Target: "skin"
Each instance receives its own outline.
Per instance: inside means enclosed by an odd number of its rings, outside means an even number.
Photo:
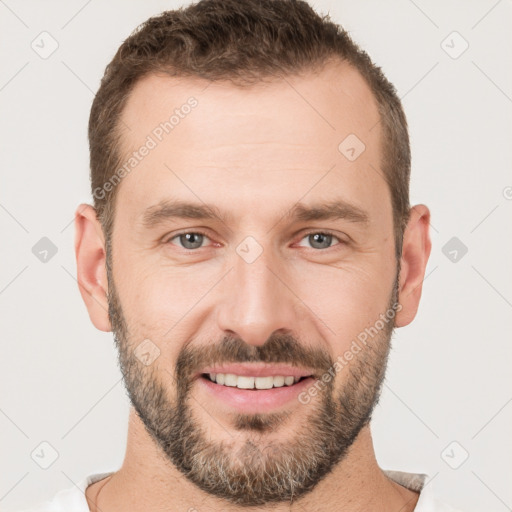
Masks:
[[[155,128],[192,95],[199,103],[119,184],[112,243],[113,278],[134,345],[145,339],[155,341],[161,352],[153,367],[172,397],[176,391],[172,379],[162,380],[173,368],[184,345],[205,346],[229,333],[258,348],[276,331],[289,330],[296,338],[329,353],[333,359],[346,351],[358,334],[386,312],[396,273],[390,193],[380,171],[380,124],[375,99],[357,70],[337,61],[316,72],[241,89],[229,83],[151,75],[136,83],[122,116],[129,128],[122,139],[125,156],[140,147]],[[122,467],[111,478],[90,485],[86,494],[91,511],[97,506],[104,512],[140,510],[239,510],[241,508],[206,493],[184,477],[163,455],[132,407],[130,414],[126,455]],[[419,495],[387,479],[376,461],[369,425],[362,428],[345,457],[300,501],[258,506],[250,510],[323,510],[408,512],[414,509]],[[91,205],[81,204],[75,215],[77,271],[80,291],[94,326],[103,331],[112,331],[108,308],[104,234]],[[429,234],[430,213],[426,205],[415,205],[404,235],[398,293],[401,309],[395,316],[395,327],[407,326],[416,315],[431,244]],[[214,441],[231,441],[239,448],[252,433],[234,428],[233,411],[213,401],[198,385],[191,389],[191,411]],[[149,230],[142,228],[141,215],[148,207],[170,197],[214,205],[231,217],[226,220],[169,220]],[[282,218],[298,201],[307,205],[342,198],[366,212],[370,221],[365,225],[345,219],[299,222]],[[315,400],[307,407],[295,401],[286,407],[287,419],[267,436],[285,443],[310,416]],[[367,148],[353,163],[337,149],[348,134],[356,134]],[[248,235],[254,237],[264,251],[249,265],[235,250]],[[182,248],[176,233],[192,232],[205,231],[208,237],[196,252]],[[328,230],[335,234],[330,249],[315,249],[308,235]],[[333,382],[335,390],[343,390],[347,372],[339,372]]]

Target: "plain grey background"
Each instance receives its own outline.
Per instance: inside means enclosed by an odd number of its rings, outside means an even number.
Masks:
[[[418,316],[410,326],[397,330],[382,397],[374,416],[373,433],[378,461],[383,468],[427,473],[439,497],[467,512],[502,511],[512,508],[512,385],[511,367],[512,357],[512,244],[510,234],[512,215],[512,70],[511,1],[318,0],[311,4],[343,25],[396,85],[408,117],[413,155],[411,204],[424,203],[431,207],[433,247]],[[0,276],[1,331],[2,335],[0,423],[1,433],[0,510],[11,511],[51,498],[59,489],[71,487],[90,473],[119,469],[125,449],[128,406],[111,334],[96,331],[89,319],[76,284],[73,214],[79,202],[93,202],[89,191],[87,129],[89,109],[105,67],[128,34],[148,17],[184,4],[176,1],[28,1],[0,0],[0,130],[1,149],[0,226],[2,234]],[[47,248],[46,261],[42,261],[38,243]]]

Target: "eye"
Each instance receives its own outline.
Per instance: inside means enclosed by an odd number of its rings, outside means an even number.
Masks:
[[[199,232],[185,232],[176,235],[169,239],[167,243],[171,243],[173,240],[177,239],[181,245],[181,247],[188,250],[192,250],[196,249],[201,248],[202,244],[205,239],[209,239],[206,234]]]
[[[168,243],[172,243],[182,247],[183,249],[192,251],[201,248],[205,240],[209,240],[209,237],[205,233],[193,231],[195,232],[184,232],[175,235],[166,242]],[[324,250],[328,249],[332,247],[333,240],[337,240],[341,244],[346,243],[333,233],[322,231],[320,232],[312,232],[304,236],[301,241],[307,239],[313,249]],[[178,245],[173,241],[178,239]]]
[[[329,249],[333,240],[334,239],[341,243],[344,243],[340,238],[331,233],[321,231],[323,232],[312,232],[304,236],[302,240],[307,239],[314,249],[318,249],[322,250]]]

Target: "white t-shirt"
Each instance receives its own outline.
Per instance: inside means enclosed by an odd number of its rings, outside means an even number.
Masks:
[[[75,486],[60,491],[56,493],[51,501],[47,501],[34,508],[24,510],[19,512],[90,512],[85,495],[85,491],[88,486],[111,475],[113,471],[92,474],[86,477]],[[438,501],[433,494],[432,486],[424,483],[428,480],[428,475],[421,473],[410,473],[398,471],[384,470],[385,474],[397,483],[413,491],[420,492],[420,496],[413,512],[461,512],[445,503]]]

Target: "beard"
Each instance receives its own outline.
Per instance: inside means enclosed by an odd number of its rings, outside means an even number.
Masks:
[[[234,504],[245,507],[284,502],[292,502],[308,493],[344,458],[363,427],[369,424],[373,410],[378,402],[387,364],[394,324],[394,316],[354,357],[341,371],[346,374],[341,389],[335,389],[335,379],[323,381],[316,400],[298,407],[307,408],[307,413],[294,411],[294,415],[301,414],[301,423],[285,441],[271,440],[269,435],[287,421],[290,412],[255,414],[234,413],[231,418],[233,427],[245,441],[236,443],[233,435],[229,441],[214,441],[193,412],[192,405],[199,404],[190,394],[197,373],[206,366],[226,362],[250,362],[283,363],[315,369],[315,376],[321,377],[333,368],[335,362],[328,352],[321,349],[308,347],[288,334],[271,336],[263,346],[252,346],[235,337],[224,337],[219,343],[200,346],[185,345],[179,353],[173,373],[156,365],[146,366],[134,355],[135,340],[130,341],[130,333],[113,280],[109,252],[107,249],[107,264],[109,315],[118,353],[119,364],[130,401],[149,434],[166,458],[191,482],[203,491]],[[398,270],[388,309],[396,305],[398,293]]]

